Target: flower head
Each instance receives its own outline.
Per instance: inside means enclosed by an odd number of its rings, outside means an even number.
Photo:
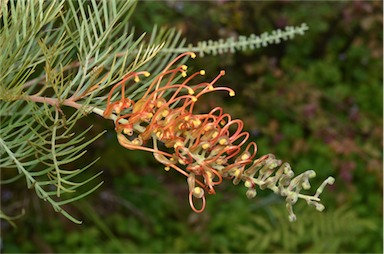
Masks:
[[[141,74],[148,76],[147,72],[130,73],[110,90],[104,116],[107,117],[113,113],[118,114],[115,123],[119,143],[128,149],[141,150],[152,152],[156,160],[163,164],[167,171],[173,168],[187,177],[189,193],[189,202],[194,212],[202,212],[206,206],[205,193],[214,194],[216,185],[220,184],[224,178],[231,178],[236,185],[243,181],[248,190],[246,194],[249,199],[256,196],[256,185],[261,189],[267,188],[286,198],[287,206],[291,220],[296,219],[291,206],[300,198],[315,206],[319,210],[323,209],[318,197],[327,183],[333,183],[333,178],[328,178],[320,187],[314,196],[301,194],[300,190],[310,188],[309,179],[315,176],[314,171],[308,171],[295,177],[288,163],[283,164],[272,155],[265,155],[256,159],[257,146],[255,142],[247,143],[249,136],[248,132],[243,131],[243,122],[238,119],[234,119],[221,108],[217,107],[204,114],[198,114],[194,112],[194,108],[200,97],[207,93],[218,91],[227,91],[230,96],[235,96],[234,91],[227,87],[217,87],[213,85],[226,73],[222,70],[213,81],[190,86],[189,83],[197,76],[206,74],[203,70],[187,76],[187,66],[183,65],[171,68],[179,59],[188,55],[194,57],[194,53],[188,52],[178,56],[156,77],[140,100],[135,102],[125,97],[125,82],[133,78],[136,82]],[[120,86],[121,99],[111,102],[112,94]],[[200,208],[196,208],[194,204],[195,199],[201,199]],[[158,143],[162,143],[166,147],[164,151],[160,149]],[[181,76],[184,80],[178,83],[174,81]]]

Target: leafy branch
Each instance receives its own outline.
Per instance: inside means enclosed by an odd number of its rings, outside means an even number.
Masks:
[[[237,51],[253,50],[257,48],[264,47],[273,44],[278,44],[282,41],[285,41],[289,39],[293,39],[297,35],[304,35],[305,31],[309,29],[307,25],[304,23],[296,27],[292,26],[288,26],[283,29],[285,30],[277,29],[269,33],[265,32],[260,35],[251,34],[251,35],[247,37],[242,35],[237,38],[233,37],[230,37],[226,39],[220,39],[216,41],[211,40],[198,42],[196,46],[189,44],[187,47],[179,48],[176,50],[168,49],[163,50],[168,51],[174,52],[181,53],[188,51],[196,52],[202,57],[206,54],[211,54],[213,55],[227,53],[234,53]]]
[[[284,30],[278,30],[258,36],[252,35],[248,38],[241,36],[236,41],[233,37],[215,42],[199,42],[197,46],[185,45],[186,40],[181,38],[181,33],[173,29],[159,28],[155,26],[149,37],[145,33],[135,38],[135,29],[128,24],[138,1],[110,1],[106,0],[76,1],[53,1],[33,0],[31,1],[2,1],[0,8],[0,49],[3,53],[0,58],[0,167],[3,173],[0,184],[11,184],[23,177],[28,187],[34,189],[38,197],[50,203],[54,208],[75,223],[81,222],[64,210],[63,206],[78,200],[92,192],[100,186],[102,182],[81,194],[74,193],[81,187],[98,177],[101,172],[81,182],[75,182],[75,178],[89,168],[95,161],[82,168],[71,170],[69,164],[85,155],[86,147],[101,136],[103,132],[90,139],[85,137],[92,126],[79,133],[72,131],[79,119],[92,112],[105,117],[106,102],[111,87],[121,83],[129,73],[137,73],[144,70],[153,73],[145,82],[136,82],[124,91],[124,96],[133,101],[138,101],[176,55],[192,50],[202,55],[250,49],[290,39],[308,29],[305,24],[298,27],[288,27]],[[116,121],[119,114],[110,114],[107,118]],[[74,108],[74,113],[69,114],[65,107]],[[127,123],[127,119],[119,119],[122,124]],[[113,101],[119,94],[111,94]],[[187,59],[183,59],[179,62],[184,63]]]

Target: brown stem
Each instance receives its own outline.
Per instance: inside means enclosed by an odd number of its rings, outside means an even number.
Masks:
[[[29,96],[23,97],[24,100],[36,102],[41,103],[46,103],[50,105],[58,107],[61,105],[63,105],[71,107],[77,109],[83,108],[88,111],[99,115],[107,119],[111,120],[116,121],[118,117],[114,114],[112,114],[108,117],[104,117],[104,110],[101,109],[96,107],[86,106],[76,102],[74,99],[67,99],[61,102],[56,98],[51,98],[34,95]],[[127,123],[127,120],[123,119],[119,119],[118,121],[123,124]]]
[[[59,100],[55,98],[50,98],[33,95],[25,97],[26,100],[36,102],[45,103],[49,104],[53,106],[59,106],[60,104]],[[60,103],[63,105],[71,107],[78,109],[79,109],[84,106],[72,100],[68,99]]]

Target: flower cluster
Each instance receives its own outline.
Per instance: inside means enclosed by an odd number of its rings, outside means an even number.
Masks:
[[[291,221],[296,220],[292,207],[300,197],[321,211],[324,207],[320,202],[319,196],[326,184],[332,184],[334,180],[331,176],[320,186],[314,196],[300,194],[301,189],[310,189],[309,179],[315,176],[315,172],[311,170],[305,172],[295,177],[288,163],[283,163],[270,154],[256,159],[257,146],[255,142],[246,143],[249,137],[249,132],[243,131],[243,121],[233,118],[219,107],[212,109],[208,114],[194,114],[194,107],[199,98],[206,93],[223,90],[228,92],[230,96],[236,95],[232,89],[225,87],[214,87],[215,82],[226,73],[222,70],[213,81],[190,86],[187,84],[195,77],[206,73],[202,70],[187,77],[187,65],[171,68],[178,60],[188,55],[194,58],[194,53],[188,52],[178,56],[156,77],[140,100],[135,102],[125,97],[125,85],[128,80],[133,79],[138,83],[140,75],[150,76],[148,72],[129,73],[124,79],[113,87],[109,94],[104,117],[109,118],[114,115],[116,131],[119,143],[124,147],[135,150],[142,150],[152,152],[157,161],[163,164],[167,171],[172,168],[186,176],[189,189],[189,202],[192,209],[196,212],[202,212],[205,207],[205,193],[215,194],[215,186],[221,183],[223,178],[232,178],[235,185],[243,182],[248,189],[246,194],[249,199],[256,196],[256,185],[261,189],[269,188],[277,194],[286,197],[287,207]],[[201,203],[197,209],[195,203],[196,199],[201,199]],[[120,89],[121,98],[117,99],[118,95],[115,89]],[[184,78],[181,82],[177,82],[180,75]]]

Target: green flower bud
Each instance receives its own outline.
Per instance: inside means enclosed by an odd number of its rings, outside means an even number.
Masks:
[[[250,199],[254,198],[257,194],[257,193],[256,189],[252,188],[251,190],[251,188],[247,190],[246,195],[248,199]]]

